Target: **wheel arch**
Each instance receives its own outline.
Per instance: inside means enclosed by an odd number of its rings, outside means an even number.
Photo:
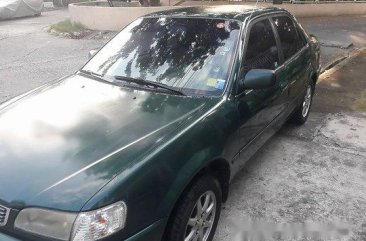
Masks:
[[[306,84],[308,84],[308,83],[312,85],[313,89],[312,89],[314,92],[315,88],[315,87],[318,81],[318,76],[319,78],[317,71],[312,67],[309,69],[308,76]]]
[[[162,239],[164,241],[167,234],[167,230],[169,230],[169,226],[173,217],[174,217],[177,204],[178,204],[183,197],[185,193],[187,193],[191,186],[201,177],[205,175],[209,174],[215,177],[219,182],[220,186],[222,190],[222,201],[224,202],[227,200],[229,192],[230,177],[231,173],[230,169],[230,165],[228,161],[222,158],[216,158],[196,172],[194,176],[188,181],[186,186],[185,186],[171,209],[165,231]]]
[[[318,78],[319,77],[317,73],[316,72],[312,72],[310,78],[310,79],[312,82],[313,86],[315,86],[317,84]]]
[[[224,159],[217,159],[213,161],[205,168],[208,168],[209,173],[210,173],[219,180],[221,186],[222,192],[222,199],[225,203],[227,199],[229,194],[229,190],[230,178],[231,174],[230,165],[228,161]]]
[[[227,200],[229,191],[229,185],[231,172],[230,169],[230,165],[228,161],[222,158],[216,158],[209,162],[203,167],[193,176],[184,189],[180,196],[186,192],[186,190],[190,188],[190,187],[196,180],[204,175],[209,174],[210,174],[215,177],[219,181],[222,191],[222,199],[224,203]]]

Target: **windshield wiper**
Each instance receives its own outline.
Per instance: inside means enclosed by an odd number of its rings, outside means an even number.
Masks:
[[[80,71],[79,69],[79,72],[93,76],[95,76],[100,78],[104,77],[100,74],[96,73],[89,70],[85,70],[81,69]]]
[[[112,80],[105,78],[105,76],[94,72],[93,71],[85,70],[81,69],[83,70],[79,70],[79,72],[95,77],[100,81],[104,82],[105,83],[111,84],[116,86],[120,86],[120,84],[116,83]]]
[[[135,78],[124,76],[115,76],[113,77],[117,80],[120,80],[132,83],[135,83],[139,85],[150,86],[167,90],[178,95],[185,95],[184,93],[180,91],[170,87],[164,84],[151,81],[142,79]]]

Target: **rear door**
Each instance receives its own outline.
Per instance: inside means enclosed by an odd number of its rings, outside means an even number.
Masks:
[[[272,17],[272,21],[279,39],[281,47],[280,46],[282,56],[284,60],[283,69],[283,75],[280,77],[289,84],[289,100],[290,105],[289,111],[292,111],[299,103],[301,101],[304,94],[306,82],[307,82],[309,77],[308,74],[311,68],[311,53],[306,38],[298,30],[298,26],[289,15],[281,15]]]

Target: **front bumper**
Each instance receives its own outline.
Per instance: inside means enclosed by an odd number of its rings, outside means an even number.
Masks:
[[[127,241],[161,241],[163,236],[167,220],[163,219],[156,222],[142,230],[136,234],[124,240]],[[25,241],[15,238],[11,237],[5,234],[0,232],[0,241]],[[118,241],[123,241],[121,240],[115,240]]]

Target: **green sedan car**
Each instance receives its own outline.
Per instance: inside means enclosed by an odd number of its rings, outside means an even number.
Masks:
[[[212,240],[219,220],[221,205],[228,198],[230,181],[252,155],[288,120],[302,125],[307,120],[319,71],[319,44],[315,37],[307,34],[291,14],[282,9],[241,6],[223,6],[219,7],[190,7],[155,13],[139,18],[124,29],[94,55],[79,72],[33,90],[0,105],[0,241],[9,241],[208,241]]]

